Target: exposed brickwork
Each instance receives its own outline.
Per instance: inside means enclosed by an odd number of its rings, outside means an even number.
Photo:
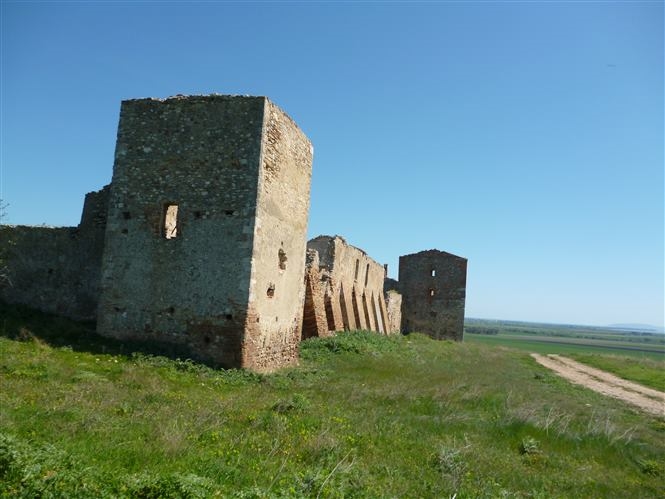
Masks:
[[[318,315],[325,315],[329,331],[364,329],[386,334],[399,330],[388,326],[387,312],[384,294],[385,267],[373,260],[363,251],[346,243],[344,239],[338,236],[320,236],[308,242],[308,248],[317,252],[319,260],[319,270],[306,273],[309,279],[319,279],[321,293],[324,310],[314,309]],[[318,330],[306,329],[305,336],[318,335]]]
[[[256,314],[255,320],[249,315],[245,330],[244,357],[243,366],[258,370],[265,370],[297,362],[299,344],[301,337],[303,309],[305,294],[304,281],[307,225],[309,209],[312,159],[313,150],[309,141],[292,120],[275,105],[266,99],[262,153],[261,175],[259,175],[257,203],[253,239],[251,275],[248,309]]]
[[[463,334],[466,282],[467,260],[452,254],[436,250],[429,250],[409,255],[401,256],[399,260],[399,289],[403,296],[402,307],[402,333],[421,332],[437,339],[463,340]]]
[[[305,274],[305,280],[306,290],[303,314],[303,327],[302,338],[304,339],[315,336],[318,337],[324,337],[330,334],[326,317],[325,303],[324,298],[324,292],[318,254],[315,250],[307,250],[307,256]]]
[[[97,330],[102,334],[119,338],[138,338],[186,345],[195,358],[228,367],[247,367],[264,371],[296,361],[304,296],[303,281],[312,151],[309,141],[283,112],[263,97],[205,96],[124,101],[122,105],[108,217]],[[177,207],[177,230],[167,222],[172,207]],[[285,271],[279,267],[280,250],[289,256]],[[273,286],[273,296],[266,296],[266,290]]]
[[[386,329],[389,334],[396,334],[401,332],[401,321],[402,315],[401,311],[402,301],[402,295],[394,289],[390,289],[385,294],[385,298],[387,322]]]

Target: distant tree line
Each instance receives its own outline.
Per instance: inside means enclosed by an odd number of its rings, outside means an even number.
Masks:
[[[470,334],[491,335],[498,335],[500,329],[495,328],[480,326],[466,326],[464,329],[465,332]]]

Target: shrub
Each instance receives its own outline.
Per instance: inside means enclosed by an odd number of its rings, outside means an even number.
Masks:
[[[213,487],[210,481],[206,479],[193,474],[183,474],[173,473],[173,474],[153,476],[151,475],[141,475],[132,477],[129,481],[127,489],[130,497],[138,499],[194,499],[210,497],[213,491]]]
[[[535,455],[541,453],[539,446],[539,442],[535,439],[531,437],[526,437],[522,439],[519,448],[520,454],[525,455]]]

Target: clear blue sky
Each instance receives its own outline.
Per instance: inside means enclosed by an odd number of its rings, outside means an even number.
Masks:
[[[85,193],[110,182],[120,100],[129,98],[212,93],[267,95],[293,117],[315,146],[309,235],[340,234],[397,273],[398,255],[436,247],[468,258],[467,316],[567,323],[602,324],[634,322],[664,325],[663,2],[452,2],[258,3],[205,2],[1,2],[1,198],[9,203],[7,224],[77,225]]]

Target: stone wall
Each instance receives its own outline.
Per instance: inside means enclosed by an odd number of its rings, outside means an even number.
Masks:
[[[257,202],[251,259],[251,277],[244,349],[243,366],[258,370],[267,370],[297,362],[302,323],[305,294],[304,279],[313,148],[310,142],[289,116],[266,98],[265,105]]]
[[[401,256],[399,260],[399,288],[403,296],[402,307],[402,333],[419,332],[427,334],[436,339],[463,340],[466,280],[467,260],[452,254],[436,250],[429,250],[409,255]]]
[[[7,302],[24,304],[43,311],[81,320],[95,320],[99,291],[100,273],[108,197],[108,187],[86,195],[81,222],[78,227],[62,227],[0,226],[0,247],[5,249],[10,285],[0,286],[0,298]]]
[[[312,337],[326,337],[333,333],[329,331],[326,317],[324,297],[324,289],[322,285],[324,281],[320,267],[319,260],[319,256],[317,251],[309,249],[307,253],[305,272],[305,298],[303,310],[303,316],[302,339],[306,339]]]
[[[212,95],[123,101],[121,109],[103,260],[98,333],[109,336],[179,344],[188,348],[192,357],[218,366],[269,369],[293,361],[298,350],[291,337],[299,337],[302,314],[304,259],[311,164],[311,145],[291,120],[265,98]],[[277,273],[283,272],[280,294],[294,293],[291,301],[283,299],[272,308],[256,298],[268,288],[268,266]],[[288,272],[278,268],[282,246],[291,264]],[[293,220],[286,220],[284,214],[265,215],[277,205]]]
[[[328,331],[351,330],[370,330],[385,334],[391,332],[387,324],[387,316],[385,299],[383,295],[385,268],[371,258],[363,251],[346,243],[344,239],[338,236],[320,236],[308,242],[308,249],[317,251],[319,259],[319,267],[320,291],[323,295],[324,307]],[[306,330],[304,336],[312,336],[314,332]]]
[[[385,292],[386,314],[386,329],[388,334],[399,334],[401,330],[401,309],[403,297],[396,289],[391,289]]]

